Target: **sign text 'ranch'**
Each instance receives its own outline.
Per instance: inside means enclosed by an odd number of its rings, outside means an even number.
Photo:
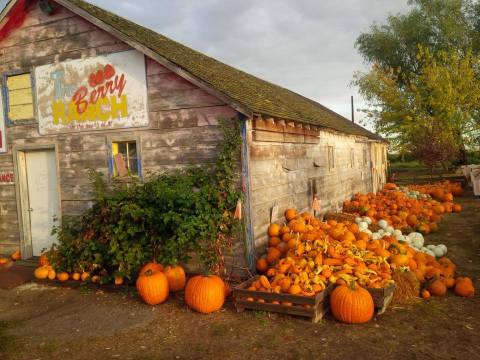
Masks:
[[[37,67],[35,71],[39,124],[39,130],[41,134],[70,131],[136,127],[148,125],[146,80],[144,56],[136,51],[129,51],[99,57],[62,62],[62,63]]]

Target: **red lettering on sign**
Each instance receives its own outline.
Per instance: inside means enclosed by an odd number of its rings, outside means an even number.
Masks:
[[[72,100],[76,106],[78,114],[82,114],[91,104],[96,104],[99,100],[104,98],[107,96],[116,94],[119,99],[122,95],[127,83],[125,78],[125,74],[117,75],[115,69],[111,64],[106,64],[103,70],[99,70],[89,75],[88,80],[88,84],[93,88],[89,94],[87,89],[85,86],[81,86],[72,96]]]

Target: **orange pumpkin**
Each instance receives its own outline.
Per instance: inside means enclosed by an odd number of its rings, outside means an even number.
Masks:
[[[446,286],[441,280],[437,279],[430,283],[430,284],[428,287],[429,292],[433,295],[436,296],[443,296],[445,295],[447,291],[447,287]]]
[[[164,271],[168,281],[169,289],[170,292],[174,292],[182,290],[185,288],[186,280],[186,275],[184,270],[181,266],[177,265],[178,266],[167,266]]]
[[[58,280],[61,282],[64,282],[68,280],[69,278],[69,274],[66,272],[61,272],[56,275]]]
[[[274,223],[270,225],[268,229],[268,235],[271,237],[278,237],[280,233],[280,225]]]
[[[191,308],[201,313],[210,313],[221,309],[224,303],[225,297],[225,291],[224,286],[221,285],[217,279],[207,276],[198,275],[189,280],[185,288],[185,300],[187,305]]]
[[[168,297],[169,293],[169,289],[168,280],[166,276],[161,270],[156,270],[148,269],[139,275],[136,281],[136,287],[139,294],[142,299],[146,303],[150,305],[156,305],[161,303],[165,301]]]
[[[458,296],[467,297],[471,297],[474,295],[475,289],[473,285],[473,283],[470,278],[461,278],[456,282],[455,287],[455,292]]]
[[[263,273],[267,271],[268,267],[268,264],[266,259],[265,258],[261,258],[256,261],[256,268],[259,273]]]
[[[11,259],[14,261],[20,260],[21,259],[21,255],[20,250],[16,250],[15,252],[11,254]]]
[[[330,296],[330,305],[332,313],[336,319],[342,322],[354,324],[365,323],[372,319],[374,312],[374,305],[373,298],[367,290],[352,282],[350,285],[338,285],[333,291]]]

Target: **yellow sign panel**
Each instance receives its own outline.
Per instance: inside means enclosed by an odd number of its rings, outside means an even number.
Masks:
[[[34,119],[34,113],[32,89],[31,74],[25,74],[9,76],[7,79],[8,99],[8,116],[11,121],[27,120]]]

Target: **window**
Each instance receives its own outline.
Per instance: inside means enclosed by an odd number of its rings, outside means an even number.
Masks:
[[[22,74],[10,75],[5,76],[5,111],[7,120],[10,124],[21,123],[35,120],[34,104],[32,88],[32,78],[30,73],[26,73]]]
[[[353,168],[354,168],[355,162],[354,149],[350,149],[350,167]]]
[[[364,149],[363,152],[364,164],[366,167],[369,163],[368,158],[368,154],[367,149]]]
[[[140,165],[137,150],[137,141],[119,141],[117,142],[112,142],[112,162],[113,164],[112,169],[112,173],[113,177],[123,177],[129,175],[134,175],[138,176],[140,173]]]
[[[329,170],[331,170],[335,168],[334,148],[333,146],[332,146],[328,146],[328,164]]]

